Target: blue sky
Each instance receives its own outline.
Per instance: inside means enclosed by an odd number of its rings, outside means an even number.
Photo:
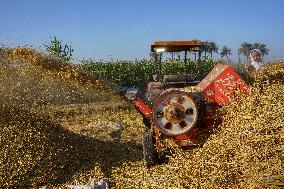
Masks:
[[[214,41],[220,48],[226,45],[232,49],[233,55],[229,58],[237,60],[237,50],[242,42],[258,42],[266,44],[270,51],[267,60],[276,59],[284,59],[284,0],[278,0],[240,0],[236,1],[230,0],[205,0],[201,1],[185,0],[79,0],[0,0],[0,43],[7,46],[28,45],[38,48],[49,41],[49,37],[55,36],[67,43],[72,44],[74,51],[74,56],[78,59],[109,59],[110,55],[114,59],[140,59],[149,57],[150,46],[151,42],[159,40],[189,40],[196,39]]]

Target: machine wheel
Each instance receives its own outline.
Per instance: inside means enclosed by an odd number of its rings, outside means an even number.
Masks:
[[[157,151],[155,147],[155,141],[152,130],[150,129],[146,129],[143,135],[143,158],[145,163],[147,167],[150,167],[158,163],[158,156]]]

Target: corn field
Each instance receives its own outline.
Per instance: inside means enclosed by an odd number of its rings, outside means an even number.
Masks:
[[[84,61],[81,67],[88,72],[92,74],[97,76],[100,80],[104,80],[109,82],[113,84],[128,86],[142,87],[148,82],[153,80],[152,76],[156,73],[156,67],[153,61],[151,60],[124,61],[119,61],[97,62],[90,60]],[[172,61],[168,60],[162,63],[161,72],[162,75],[167,74],[175,74],[188,73],[192,75],[195,79],[201,79],[206,76],[217,63],[210,59],[205,59],[201,61],[199,68],[197,61],[188,60],[185,65],[184,60],[182,60],[173,63]]]

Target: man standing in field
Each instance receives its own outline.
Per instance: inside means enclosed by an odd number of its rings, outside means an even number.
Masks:
[[[251,64],[254,68],[256,72],[260,67],[261,67],[263,63],[262,62],[262,54],[260,50],[258,49],[253,49],[250,53],[251,60]]]
[[[262,54],[260,50],[258,49],[253,49],[250,53],[251,63],[247,63],[246,66],[247,71],[248,71],[253,78],[257,77],[256,76],[256,74],[259,69],[263,64],[262,59]]]

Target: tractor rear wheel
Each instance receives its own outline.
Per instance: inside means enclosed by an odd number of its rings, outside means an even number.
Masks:
[[[152,129],[146,129],[143,135],[143,158],[145,163],[148,168],[158,163],[158,154],[155,145],[155,139],[151,130]]]

